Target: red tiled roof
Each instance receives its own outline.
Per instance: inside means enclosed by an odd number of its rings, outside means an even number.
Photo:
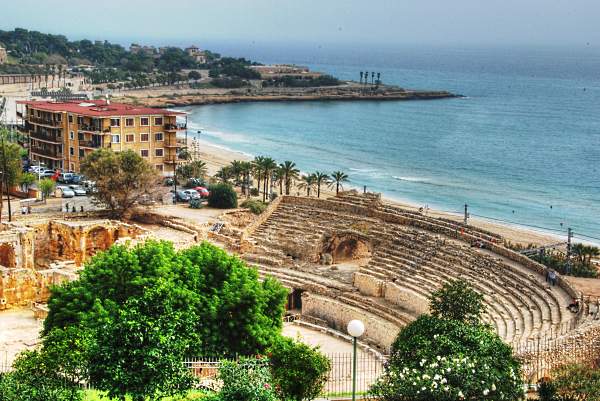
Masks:
[[[46,101],[17,101],[18,104],[25,104],[37,109],[53,112],[67,112],[82,115],[96,117],[104,117],[130,115],[186,115],[182,112],[170,111],[166,109],[157,108],[141,107],[119,103],[112,103],[108,104],[105,100],[87,100],[85,101],[64,101],[60,102]]]

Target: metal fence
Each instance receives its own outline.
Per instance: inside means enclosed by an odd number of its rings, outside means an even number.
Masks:
[[[352,353],[336,353],[326,355],[331,362],[331,369],[321,395],[324,398],[350,396],[352,391]],[[359,353],[357,357],[357,382],[356,386],[357,394],[366,394],[373,383],[377,380],[384,370],[383,364],[379,359],[372,355],[367,353]],[[217,358],[191,358],[184,361],[184,365],[189,368],[194,376],[198,379],[201,386],[205,388],[213,389],[218,387],[217,382],[218,370],[223,359]],[[227,359],[231,361],[237,360],[237,358]]]

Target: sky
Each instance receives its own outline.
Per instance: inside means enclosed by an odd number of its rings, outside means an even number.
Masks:
[[[179,45],[226,42],[266,43],[293,42],[304,43],[401,45],[495,45],[600,46],[600,0],[324,0],[178,0],[174,1],[140,0],[0,0],[0,29],[6,30],[18,27],[50,33],[61,33],[72,39],[106,39],[124,44],[134,41],[144,44],[162,45],[167,44]]]

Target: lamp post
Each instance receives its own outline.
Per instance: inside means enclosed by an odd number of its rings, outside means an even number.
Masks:
[[[356,401],[356,381],[357,359],[357,338],[363,335],[365,328],[363,323],[359,320],[353,320],[348,323],[347,330],[348,334],[353,337],[353,365],[352,374],[353,372],[352,381],[352,401]]]

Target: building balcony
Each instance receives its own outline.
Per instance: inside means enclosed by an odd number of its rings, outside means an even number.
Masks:
[[[169,124],[169,123],[164,125],[164,129],[167,131],[172,131],[185,130],[187,129],[187,125],[178,123],[179,124]]]
[[[38,125],[42,125],[47,126],[53,128],[61,128],[62,126],[62,121],[57,121],[45,119],[34,117],[29,117],[28,122]]]
[[[84,140],[79,140],[79,147],[82,148],[88,148],[97,149],[102,147],[102,143],[96,141]]]
[[[59,135],[52,135],[31,131],[29,135],[30,139],[35,140],[52,143],[55,144],[62,144],[63,142],[63,137]]]
[[[45,148],[36,146],[31,148],[31,153],[44,157],[58,160],[62,160],[63,158],[63,153],[57,149],[55,148],[49,147]]]
[[[100,132],[102,131],[102,127],[100,126],[88,125],[82,124],[78,126],[78,131],[91,132]]]

